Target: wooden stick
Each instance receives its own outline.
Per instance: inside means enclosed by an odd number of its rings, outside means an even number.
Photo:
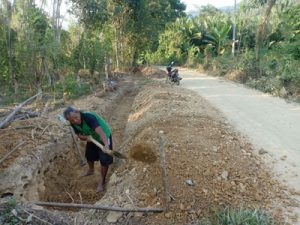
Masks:
[[[42,94],[42,92],[39,93],[31,97],[18,105],[5,119],[0,122],[0,129],[4,127],[13,117],[23,106],[38,96]]]
[[[44,206],[58,207],[71,208],[83,208],[90,209],[105,210],[112,211],[131,212],[154,212],[158,213],[163,212],[163,209],[157,208],[134,208],[134,209],[118,207],[108,206],[101,205],[85,204],[66,203],[50,202],[37,201],[33,201],[32,203],[37,205]]]
[[[8,131],[6,130],[12,130],[23,129],[32,128],[36,126],[30,125],[26,126],[22,126],[16,127],[9,127],[2,130]]]
[[[112,156],[115,156],[119,158],[126,159],[127,157],[119,152],[114,150],[106,150],[102,144],[101,144],[91,136],[89,136],[89,140],[95,144],[97,146],[105,153]]]
[[[159,131],[160,143],[160,161],[162,177],[163,189],[163,195],[164,207],[165,211],[167,211],[169,210],[168,195],[168,188],[167,177],[166,162],[165,158],[164,141],[164,133],[163,131]]]
[[[79,155],[80,159],[80,165],[83,166],[86,164],[86,161],[82,154],[78,145],[78,142],[76,141],[74,129],[70,126],[69,127],[70,131],[75,147]]]
[[[3,157],[0,159],[0,164],[7,158],[15,151],[21,146],[27,142],[28,141],[23,141],[21,142],[16,146],[9,152]]]
[[[40,218],[32,213],[29,212],[23,209],[20,209],[31,216],[44,223],[51,225],[53,225],[53,224]]]

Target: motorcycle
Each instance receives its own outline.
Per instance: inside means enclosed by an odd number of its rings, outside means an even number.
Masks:
[[[167,78],[168,81],[172,83],[171,84],[181,85],[180,84],[180,80],[182,80],[181,76],[180,78],[179,76],[178,69],[176,69],[172,70],[172,67],[174,63],[173,60],[166,68],[168,77]]]

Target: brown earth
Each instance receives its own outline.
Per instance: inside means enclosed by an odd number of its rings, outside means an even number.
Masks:
[[[70,103],[83,109],[97,112],[105,118],[112,127],[114,142],[114,148],[129,156],[128,160],[116,159],[109,173],[105,193],[96,195],[95,190],[97,186],[98,174],[82,178],[78,177],[85,168],[80,167],[78,157],[72,145],[65,143],[65,149],[59,154],[55,155],[42,173],[43,185],[39,193],[39,200],[84,203],[98,203],[114,206],[131,207],[163,207],[161,170],[160,168],[158,131],[164,130],[169,193],[173,200],[169,199],[170,209],[168,213],[157,214],[125,213],[118,215],[117,224],[192,224],[204,217],[210,218],[216,208],[228,206],[237,207],[262,208],[269,211],[279,220],[285,219],[286,214],[281,209],[292,203],[284,192],[286,188],[281,185],[271,176],[258,156],[254,154],[252,146],[232,128],[217,110],[212,107],[204,100],[193,92],[184,89],[171,87],[159,81],[150,80],[139,77],[131,77],[121,83],[120,88],[115,92],[99,98],[96,94]],[[36,129],[45,130],[42,136],[40,130],[34,137],[34,144],[26,145],[19,151],[1,165],[2,174],[12,167],[17,168],[18,159],[34,153],[36,146],[52,141],[47,128],[47,120],[42,120],[41,127]],[[23,129],[17,131],[4,129],[0,135],[4,147],[0,148],[0,158],[23,138],[31,139],[32,131]],[[92,224],[108,224],[107,219],[111,212],[96,212],[92,210],[82,212],[74,217],[74,224],[83,224],[88,221]],[[54,137],[66,137],[67,129],[59,129],[59,125],[54,118],[57,113],[61,113],[62,108],[49,114],[47,118],[53,123],[52,134],[55,133]],[[195,184],[190,186],[186,183],[189,178]],[[28,120],[17,123],[27,124]],[[11,126],[20,126],[14,122]],[[5,192],[0,189],[1,195]]]

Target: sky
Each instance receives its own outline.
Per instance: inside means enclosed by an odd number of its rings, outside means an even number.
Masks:
[[[198,8],[201,6],[210,4],[218,8],[220,7],[229,6],[233,6],[234,4],[234,0],[180,0],[183,2],[187,5],[187,10],[186,8],[187,13],[195,11],[197,11],[197,7]],[[242,0],[237,0],[237,3],[241,1]]]

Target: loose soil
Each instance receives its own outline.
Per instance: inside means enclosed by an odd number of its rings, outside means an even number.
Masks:
[[[211,218],[215,209],[226,206],[235,207],[263,208],[271,213],[280,221],[286,220],[288,205],[296,204],[290,200],[286,194],[286,188],[277,182],[265,168],[264,164],[254,152],[251,144],[237,133],[216,109],[212,107],[203,99],[193,92],[177,87],[171,87],[163,82],[140,77],[133,76],[120,83],[120,87],[116,92],[108,94],[100,98],[94,95],[71,103],[83,109],[95,111],[104,117],[112,127],[114,144],[114,149],[119,151],[129,156],[127,160],[121,160],[116,158],[107,178],[106,191],[102,194],[95,194],[99,173],[84,178],[78,177],[86,168],[80,167],[78,156],[75,152],[69,134],[67,137],[69,141],[62,145],[59,152],[45,166],[44,170],[40,171],[42,182],[37,199],[51,201],[83,203],[94,203],[131,208],[138,207],[154,207],[163,208],[163,192],[159,153],[159,139],[158,134],[160,130],[164,130],[168,185],[171,198],[169,199],[170,209],[168,213],[155,214],[129,213],[118,214],[115,224],[193,224],[203,217]],[[83,224],[87,221],[91,224],[111,224],[106,221],[112,213],[100,211],[85,210],[73,217],[74,224]],[[8,160],[6,166],[1,167],[4,174],[13,167],[17,170],[19,159],[35,151],[34,147],[25,146],[19,153]],[[20,142],[22,135],[18,136],[13,140],[6,139],[11,131],[4,130],[0,136],[7,135],[5,141],[5,148],[1,149],[0,158],[16,143]],[[3,190],[0,185],[0,195],[10,192],[15,194],[13,188]],[[195,185],[190,186],[185,182],[190,178]],[[60,130],[62,137],[67,138],[62,134],[69,131],[65,128]],[[25,192],[22,200],[31,200]],[[52,118],[60,111],[55,111],[48,116]],[[27,130],[26,136],[29,140],[31,135]],[[51,137],[46,140],[51,143]],[[81,149],[84,151],[84,142]]]

